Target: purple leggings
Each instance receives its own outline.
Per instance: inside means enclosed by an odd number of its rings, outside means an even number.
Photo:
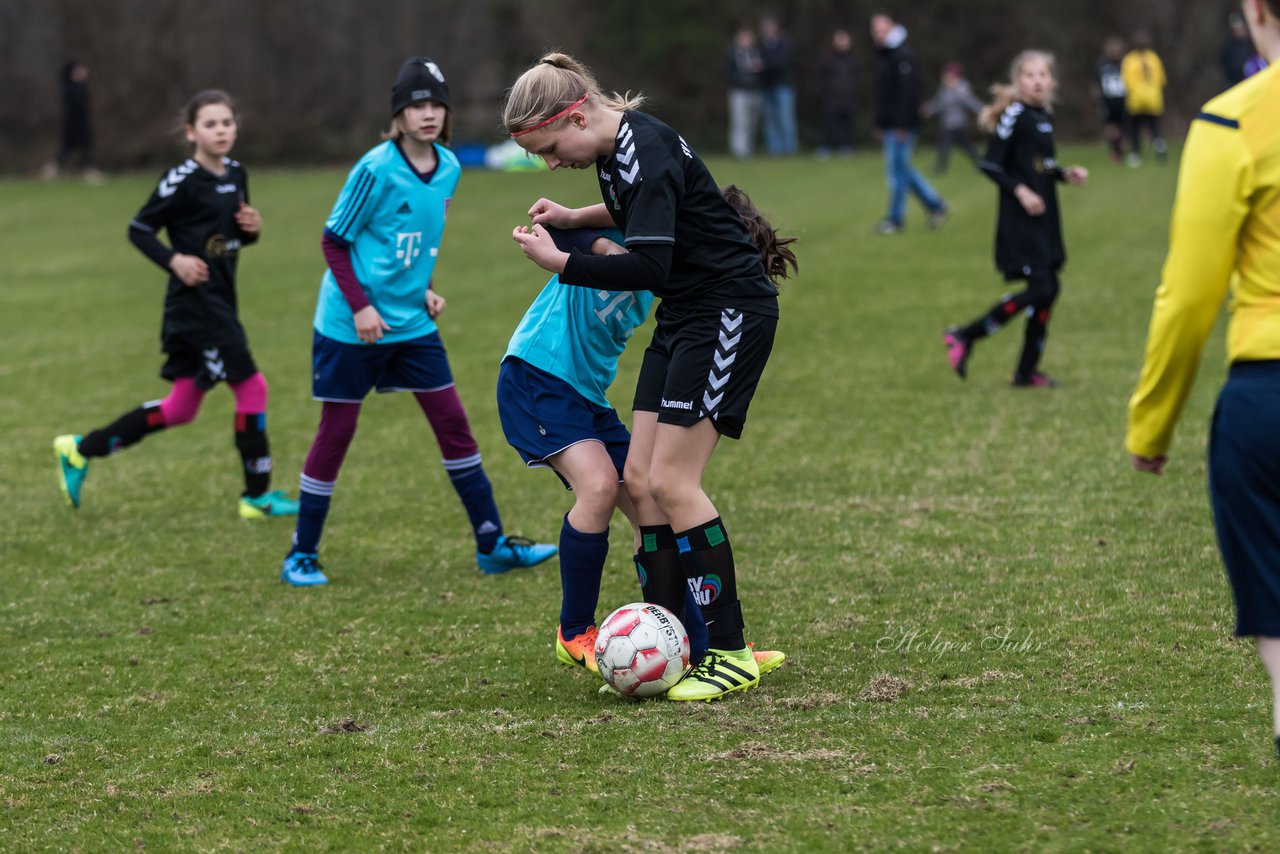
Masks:
[[[355,432],[362,404],[325,401],[322,405],[322,413],[316,436],[304,466],[304,475],[317,481],[335,482]],[[472,435],[468,420],[454,386],[428,392],[414,392],[414,396],[433,429],[445,463],[479,454],[478,445]]]

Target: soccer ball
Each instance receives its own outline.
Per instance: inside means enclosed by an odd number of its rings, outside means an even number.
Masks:
[[[649,697],[663,694],[679,680],[689,665],[690,647],[687,632],[676,616],[661,606],[648,603],[633,603],[614,610],[599,627],[594,650],[599,673],[610,686],[623,695],[638,697]]]

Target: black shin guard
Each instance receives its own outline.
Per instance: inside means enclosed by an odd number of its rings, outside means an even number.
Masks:
[[[270,485],[272,464],[266,432],[266,420],[265,413],[235,413],[235,443],[242,459],[245,479],[245,495],[249,497],[258,497],[267,491]]]
[[[710,648],[736,650],[745,647],[742,616],[736,588],[736,573],[732,549],[721,519],[718,517],[695,528],[675,534],[680,562],[688,584],[700,605],[707,626]]]
[[[159,403],[142,405],[126,413],[110,424],[85,435],[79,443],[79,452],[84,456],[90,458],[107,456],[137,443],[149,434],[165,428],[163,416]]]
[[[685,578],[677,553],[674,533],[669,525],[655,526],[641,526],[641,547],[635,558],[640,577],[642,596],[646,602],[662,605],[683,621]]]

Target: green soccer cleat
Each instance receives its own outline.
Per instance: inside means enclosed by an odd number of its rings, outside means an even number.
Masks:
[[[583,632],[566,641],[558,627],[555,648],[555,654],[558,662],[568,666],[583,668],[593,673],[599,673],[595,658],[594,647],[597,636],[597,630],[596,626],[590,626]]]
[[[674,701],[711,701],[736,691],[745,691],[759,684],[761,670],[751,649],[745,646],[742,650],[729,651],[710,649],[700,663],[686,674],[684,678],[665,693],[666,699]]]
[[[297,516],[299,509],[299,502],[289,498],[282,490],[273,490],[256,497],[242,496],[239,501],[238,510],[240,517],[244,519],[264,519],[269,517],[288,516]]]
[[[71,508],[79,508],[81,501],[81,490],[88,471],[88,459],[79,453],[78,446],[81,436],[69,434],[64,434],[55,438],[53,446],[59,467],[59,486]]]

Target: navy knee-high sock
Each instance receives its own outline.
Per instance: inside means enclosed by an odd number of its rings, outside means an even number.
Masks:
[[[445,464],[450,480],[462,503],[471,523],[479,552],[487,554],[493,551],[502,532],[502,525],[489,479],[478,461],[463,468],[450,468],[450,461],[446,460]]]
[[[686,587],[686,593],[683,623],[690,642],[690,664],[697,665],[705,655],[709,647],[709,637],[707,625],[702,615],[700,606],[692,587]]]
[[[322,482],[303,474],[300,479],[299,510],[291,552],[317,553],[320,540],[336,482]]]
[[[572,527],[566,514],[563,522],[559,540],[560,575],[562,588],[562,603],[560,615],[560,626],[563,638],[568,639],[580,634],[595,623],[595,610],[598,603],[601,580],[608,551],[608,529],[598,533],[583,533]]]

